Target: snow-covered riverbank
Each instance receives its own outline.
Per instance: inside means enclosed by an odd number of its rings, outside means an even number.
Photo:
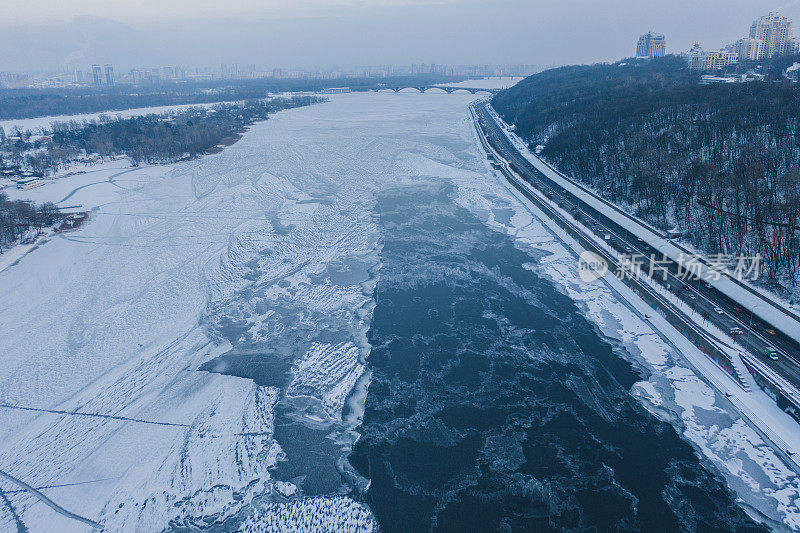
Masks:
[[[110,110],[101,112],[67,115],[58,115],[17,119],[9,119],[0,121],[0,125],[8,135],[16,128],[22,131],[29,131],[36,133],[43,129],[49,130],[53,122],[65,122],[74,121],[79,122],[96,120],[102,116],[118,119],[124,119],[151,114],[162,114],[181,111],[193,107],[210,108],[225,102],[156,106],[117,110]]]

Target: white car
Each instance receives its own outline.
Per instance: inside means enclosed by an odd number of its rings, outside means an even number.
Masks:
[[[730,335],[743,335],[743,331],[739,328],[737,327],[735,327],[730,329]]]
[[[715,307],[714,310],[715,313],[719,315],[723,315],[724,314],[724,310],[718,307]]]

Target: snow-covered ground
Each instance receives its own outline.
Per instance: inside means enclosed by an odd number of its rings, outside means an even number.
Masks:
[[[55,236],[0,273],[0,404],[0,469],[36,487],[66,485],[45,489],[49,497],[70,511],[102,521],[110,530],[161,530],[170,522],[233,514],[271,486],[270,470],[283,455],[273,435],[274,405],[284,393],[304,395],[315,424],[339,425],[345,398],[362,373],[379,245],[371,208],[378,182],[391,174],[392,123],[381,127],[385,115],[402,115],[404,94],[384,111],[379,101],[390,97],[374,95],[375,103],[360,113],[358,96],[337,103],[283,113],[253,127],[244,139],[219,154],[172,166],[111,169],[70,177],[25,193],[31,198],[95,206],[89,222],[78,231]],[[295,354],[294,378],[284,387],[258,385],[253,380],[202,371],[198,367],[231,349],[226,327],[238,318],[244,335],[265,345],[319,328],[340,332],[344,340],[310,343],[306,353]],[[32,531],[85,529],[84,525],[58,515],[25,492],[8,495],[17,513]],[[0,511],[0,531],[14,524],[6,505]],[[342,133],[360,117],[363,122],[357,136]],[[279,306],[291,301],[292,316],[282,316]],[[4,480],[3,490],[17,489]],[[60,413],[25,410],[46,408]]]
[[[8,135],[16,127],[21,131],[30,131],[35,133],[43,129],[49,129],[53,122],[84,121],[94,120],[104,115],[109,117],[122,119],[151,114],[162,114],[194,107],[210,108],[220,103],[199,103],[197,104],[156,106],[118,110],[114,110],[92,113],[68,115],[59,115],[19,119],[9,119],[0,121],[0,125]]]
[[[159,166],[143,167],[139,168],[131,167],[127,159],[122,158],[92,165],[75,165],[68,169],[70,173],[46,177],[42,186],[27,190],[21,190],[10,184],[2,190],[13,200],[31,200],[37,203],[52,202],[61,207],[72,207],[65,212],[87,211],[117,199],[120,192],[147,182],[155,175],[160,175],[165,171],[165,167]]]
[[[373,200],[381,188],[414,180],[450,180],[458,186],[458,202],[525,245],[551,253],[539,267],[563,287],[604,331],[630,348],[631,357],[654,372],[634,391],[655,414],[677,424],[750,508],[788,526],[800,523],[798,478],[664,340],[602,284],[581,285],[572,253],[490,169],[477,142],[467,109],[474,95],[408,92],[335,94],[327,104],[283,112],[253,127],[239,142],[216,155],[174,165],[136,169],[107,181],[118,169],[61,187],[56,183],[28,192],[54,201],[68,197],[96,208],[80,230],[52,237],[0,275],[0,469],[34,486],[67,510],[103,523],[108,530],[158,530],[207,518],[237,517],[242,531],[307,530],[335,527],[367,531],[375,525],[367,508],[340,494],[306,496],[301,482],[277,481],[274,468],[286,459],[274,432],[278,405],[303,404],[294,415],[301,424],[326,430],[344,454],[354,439],[368,377],[363,366],[370,349],[365,336],[374,305],[373,291],[380,269],[380,242]],[[17,517],[33,531],[87,531],[89,527],[60,515],[7,480],[0,483],[12,507],[0,504],[0,530],[13,529]],[[263,375],[257,380],[229,375],[224,356],[247,344],[290,360],[288,380]],[[494,215],[512,209],[513,217]],[[345,402],[350,416],[341,419]]]
[[[10,200],[31,200],[39,204],[46,202],[54,202],[65,213],[74,213],[92,210],[106,203],[117,199],[119,191],[136,185],[136,181],[144,183],[148,181],[153,174],[160,174],[163,170],[157,167],[132,168],[124,158],[91,165],[75,165],[69,170],[44,179],[44,185],[30,190],[19,190],[11,179],[0,179],[0,190],[9,196]],[[13,265],[28,253],[49,241],[52,236],[49,231],[45,231],[35,242],[5,247],[0,257],[0,272]],[[129,179],[124,176],[133,173]]]

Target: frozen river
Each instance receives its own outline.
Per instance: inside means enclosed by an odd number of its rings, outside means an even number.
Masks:
[[[719,395],[695,375],[675,352],[601,285],[581,286],[573,256],[488,166],[474,136],[467,109],[473,95],[404,92],[335,95],[330,103],[280,113],[253,127],[238,143],[215,155],[178,165],[138,169],[111,183],[97,180],[103,195],[88,224],[77,231],[52,237],[0,275],[0,469],[39,489],[66,510],[103,523],[109,531],[191,529],[269,531],[277,528],[367,530],[379,523],[384,530],[490,528],[536,524],[557,527],[750,527],[755,517],[778,529],[800,526],[797,479]],[[57,512],[1,477],[0,530],[86,531],[90,528]]]

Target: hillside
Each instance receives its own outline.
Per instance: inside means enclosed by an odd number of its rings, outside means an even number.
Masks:
[[[698,75],[689,71],[678,57],[668,57],[652,62],[629,60],[614,64],[564,67],[534,75],[494,97],[492,104],[505,121],[517,125],[517,133],[533,147],[543,144],[542,156],[563,171],[597,190],[610,200],[630,208],[635,214],[664,229],[679,226],[691,243],[708,253],[762,255],[763,282],[787,296],[797,292],[800,269],[800,133],[800,87],[785,81],[700,85]]]

